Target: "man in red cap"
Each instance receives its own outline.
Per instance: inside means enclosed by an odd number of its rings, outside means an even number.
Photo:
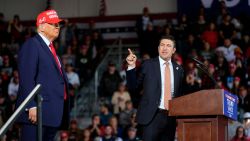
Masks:
[[[60,29],[60,25],[59,24],[62,20],[58,16],[55,10],[48,10],[43,12],[38,15],[36,25],[38,34],[33,37],[25,42],[19,51],[18,58],[18,66],[19,72],[20,84],[16,106],[18,107],[25,99],[32,90],[37,84],[41,84],[41,89],[39,93],[43,97],[42,108],[43,136],[42,137],[44,141],[53,141],[58,128],[62,125],[63,121],[68,121],[69,114],[68,109],[68,81],[62,64],[59,58],[56,53],[55,49],[53,45],[53,41],[58,37]],[[17,121],[21,123],[21,141],[37,141],[37,114],[36,101],[32,100],[28,105]]]

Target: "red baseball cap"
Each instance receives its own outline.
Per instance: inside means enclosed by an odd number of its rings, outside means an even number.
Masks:
[[[63,20],[59,18],[57,12],[54,10],[47,10],[42,12],[37,16],[37,18],[36,25],[39,26],[40,24],[47,23],[58,23],[62,21]]]
[[[64,138],[68,137],[68,132],[66,131],[62,131],[60,135],[62,137],[60,138]]]

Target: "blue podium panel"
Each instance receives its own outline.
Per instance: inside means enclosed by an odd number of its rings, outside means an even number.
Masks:
[[[224,89],[223,100],[223,114],[229,118],[236,120],[237,120],[237,109],[238,97],[236,95],[232,94],[229,92],[225,90]]]

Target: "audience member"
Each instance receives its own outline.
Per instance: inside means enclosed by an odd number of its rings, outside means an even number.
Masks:
[[[78,141],[80,137],[80,129],[78,128],[78,124],[76,120],[74,119],[73,118],[70,122],[68,133],[68,141]]]
[[[102,125],[107,125],[109,123],[109,119],[113,116],[112,112],[110,112],[109,105],[107,104],[103,104],[102,106],[101,104],[100,111],[100,120]]]
[[[109,100],[111,103],[111,98],[113,94],[118,87],[120,83],[121,81],[122,83],[122,79],[119,73],[116,68],[115,64],[114,63],[110,61],[108,64],[108,68],[107,69],[103,74],[100,81],[100,94],[101,94],[100,96],[104,98]]]
[[[60,141],[69,141],[69,139],[68,132],[66,131],[62,131],[60,134]]]
[[[245,135],[248,137],[250,137],[250,112],[246,112],[245,114],[244,112],[243,119],[243,126],[245,130]]]
[[[89,129],[91,134],[91,138],[93,138],[93,139],[97,137],[102,135],[102,127],[100,119],[100,116],[96,114],[95,114],[92,116],[91,125],[90,125],[86,128]]]
[[[86,45],[82,45],[79,50],[79,52],[76,56],[76,68],[78,68],[78,71],[77,71],[79,75],[80,79],[80,84],[83,85],[83,83],[89,82],[87,81],[90,80],[92,76],[92,68],[91,66],[92,62],[91,64],[92,57],[91,59],[91,54],[88,53],[88,47]]]
[[[61,31],[59,36],[60,48],[63,51],[61,52],[65,52],[67,46],[68,47],[70,45],[74,36],[74,32],[72,27],[72,23],[70,23],[68,19],[66,19],[64,20],[64,24],[61,28]]]
[[[78,74],[75,72],[73,67],[72,64],[66,64],[66,73],[70,86],[71,87],[76,90],[77,90],[80,85],[80,82]]]
[[[19,15],[14,15],[13,20],[10,21],[8,26],[8,30],[7,30],[10,35],[11,40],[15,41],[13,42],[21,43],[22,39],[23,25],[21,23]]]
[[[126,87],[124,83],[120,83],[117,91],[115,91],[112,97],[111,104],[112,102],[113,108],[113,112],[114,114],[118,114],[125,109],[125,105],[126,101],[131,100],[131,99],[130,95],[126,89]]]
[[[109,125],[112,127],[113,131],[113,135],[115,135],[117,137],[122,137],[123,129],[119,124],[119,122],[116,116],[111,116],[113,117],[110,117],[109,121]]]
[[[8,86],[8,94],[11,101],[15,101],[17,97],[17,94],[19,86],[19,82],[18,71],[16,70],[14,71],[13,72],[13,76],[10,80],[10,82]]]
[[[131,116],[138,111],[133,107],[133,105],[132,101],[126,101],[125,105],[125,109],[119,114],[119,121],[120,125],[124,128],[128,126],[129,125],[130,125]]]
[[[243,85],[242,84],[239,88],[238,97],[239,101],[238,102],[238,112],[239,116],[238,117],[238,121],[242,122],[243,120],[243,114],[246,112],[250,112],[250,96],[247,91],[247,88]]]
[[[62,55],[62,59],[63,57],[66,61],[66,64],[72,64],[72,66],[75,66],[75,63],[76,53],[73,52],[73,47],[72,46],[68,46],[66,49],[66,50],[65,54]]]
[[[238,128],[236,130],[235,136],[230,140],[233,141],[249,141],[250,139],[248,139],[245,133],[245,129],[241,126],[238,126]]]
[[[186,75],[185,83],[183,84],[185,84],[183,90],[184,93],[187,94],[198,91],[200,89],[200,85],[198,81],[195,80],[195,77],[193,73],[190,73]]]
[[[218,39],[218,32],[217,32],[215,23],[211,22],[207,27],[207,29],[202,33],[201,38],[202,39],[210,45],[212,49],[215,49],[217,47]]]
[[[224,16],[223,14],[222,21],[222,22],[219,26],[219,35],[221,39],[228,39],[232,37],[234,29],[236,28],[234,26],[231,22],[231,16],[229,14],[225,14]]]
[[[139,48],[140,46],[140,52],[143,53],[143,51],[144,45],[143,47],[144,40],[143,40],[144,38],[143,37],[148,25],[149,24],[153,24],[153,21],[150,15],[150,12],[148,7],[144,7],[143,10],[143,12],[141,16],[137,19],[136,24],[136,30],[138,38]]]
[[[123,141],[140,141],[140,140],[137,136],[137,129],[133,127],[130,127],[127,132],[128,137],[126,137],[128,138]]]
[[[116,137],[113,133],[113,127],[112,129],[111,125],[106,125],[104,131],[104,135],[102,136],[97,137],[93,140],[96,141],[122,141],[122,138],[118,137]]]
[[[91,136],[91,131],[87,128],[85,128],[82,132],[82,136],[79,141],[93,141],[93,138]]]
[[[237,47],[236,45],[232,44],[230,39],[229,38],[225,38],[224,41],[224,45],[222,46],[218,46],[220,47],[216,48],[215,52],[218,53],[222,53],[222,54],[229,63],[234,61],[235,59],[235,54],[234,52]]]
[[[7,29],[6,31],[7,27],[7,24],[5,20],[4,14],[2,13],[0,13],[0,45],[5,42],[7,41]]]
[[[211,61],[212,60],[214,56],[214,52],[211,48],[209,43],[207,42],[203,42],[203,47],[200,52],[200,56],[202,56],[202,59]]]

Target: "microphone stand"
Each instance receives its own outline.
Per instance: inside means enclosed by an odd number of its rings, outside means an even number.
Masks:
[[[215,88],[220,88],[213,76],[207,71],[208,69],[203,63],[198,60],[194,58],[190,58],[196,62],[196,67],[203,71],[208,77],[209,75],[209,77],[212,81],[214,84]]]

